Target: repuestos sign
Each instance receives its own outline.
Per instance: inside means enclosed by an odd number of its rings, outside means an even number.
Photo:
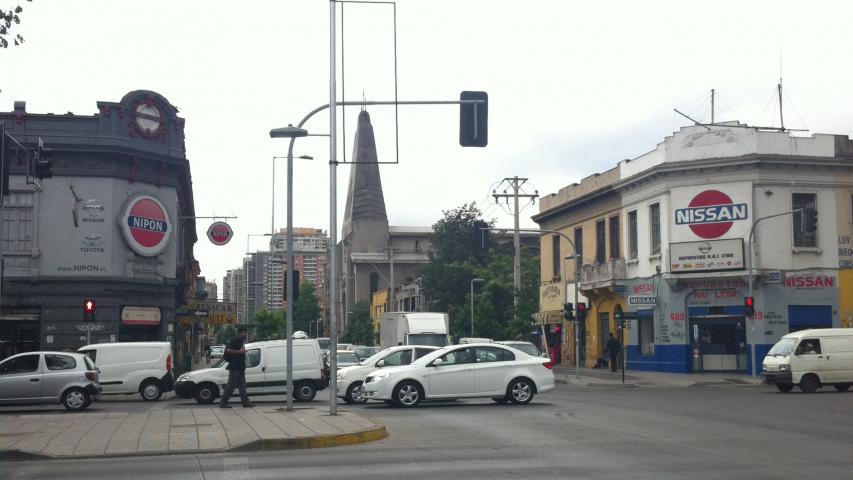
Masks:
[[[694,197],[689,204],[688,208],[676,209],[675,214],[675,221],[677,225],[688,225],[692,232],[701,238],[710,239],[718,238],[728,232],[734,221],[748,219],[748,211],[747,204],[743,203],[735,204],[727,194],[717,190],[705,190]]]
[[[129,201],[119,217],[119,223],[126,241],[132,250],[143,256],[155,256],[161,253],[168,244],[172,226],[165,206],[157,199],[148,195],[139,195]]]

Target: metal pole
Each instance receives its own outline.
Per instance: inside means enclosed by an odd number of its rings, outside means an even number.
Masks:
[[[270,233],[273,234],[275,233],[275,163],[276,157],[272,157],[272,184],[271,217],[271,228]]]
[[[580,343],[579,336],[579,321],[577,313],[577,307],[579,299],[579,271],[581,262],[581,258],[575,250],[575,269],[574,276],[575,284],[574,288],[575,292],[575,308],[576,312],[574,321],[575,325],[575,353],[576,375],[576,379],[579,379],[580,375],[580,351],[579,347]]]
[[[337,415],[337,393],[336,376],[337,372],[336,357],[337,334],[336,323],[337,291],[337,256],[336,252],[337,236],[337,216],[336,169],[337,165],[336,154],[336,136],[337,132],[336,119],[336,20],[335,16],[336,10],[336,4],[334,0],[330,0],[329,4],[330,10],[330,70],[329,89],[330,99],[329,103],[331,107],[329,112],[330,124],[329,136],[330,140],[330,228],[329,232],[330,238],[329,250],[330,266],[330,366],[330,415]]]
[[[473,278],[470,283],[470,307],[471,329],[471,337],[474,338],[474,297],[473,299],[474,291],[474,283]]]
[[[293,360],[293,298],[294,285],[292,272],[293,264],[293,160],[292,152],[296,137],[291,137],[289,144],[287,159],[287,239],[286,243],[287,253],[285,275],[287,308],[286,309],[286,359],[287,365],[286,369],[287,387],[286,407],[288,411],[293,410],[293,370],[292,366]]]
[[[514,301],[514,319],[518,320],[518,303],[521,286],[521,260],[520,243],[519,220],[519,190],[520,186],[518,177],[516,176],[513,183],[514,193],[514,246],[513,269]]]

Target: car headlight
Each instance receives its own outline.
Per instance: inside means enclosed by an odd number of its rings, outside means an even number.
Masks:
[[[189,374],[183,374],[178,377],[177,382],[185,382],[189,380]]]
[[[790,371],[790,365],[780,365],[779,367],[779,371],[782,372],[786,372]]]

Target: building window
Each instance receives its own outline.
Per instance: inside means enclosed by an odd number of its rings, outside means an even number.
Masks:
[[[371,272],[369,278],[369,285],[370,289],[369,294],[372,295],[378,290],[378,273],[376,272]]]
[[[415,242],[414,251],[416,252],[420,252],[420,242],[416,240]]]
[[[604,220],[600,220],[596,222],[596,251],[595,262],[598,264],[602,264],[605,262],[606,254],[606,224]]]
[[[638,259],[638,247],[637,243],[638,239],[637,211],[632,211],[628,213],[628,222],[629,226],[628,239],[628,249],[629,259]]]
[[[805,231],[805,227],[803,222],[804,218],[803,212],[800,211],[793,214],[793,231],[794,247],[811,248],[817,247],[817,232],[811,232]],[[816,208],[816,194],[804,193],[792,193],[792,210],[807,208]]]
[[[553,278],[560,278],[560,235],[552,235],[552,274]]]
[[[609,219],[610,227],[609,238],[610,236],[610,258],[618,258],[621,256],[620,247],[620,225],[618,216],[614,216]]]
[[[654,355],[654,316],[645,316],[637,319],[638,329],[638,333],[640,352],[641,355]]]
[[[6,253],[30,253],[32,246],[34,212],[33,205],[35,195],[31,192],[12,192],[7,198],[3,211],[3,227],[2,250]]]
[[[581,227],[579,227],[574,229],[574,242],[575,254],[581,258],[580,263],[583,263],[583,232]]]
[[[649,210],[650,218],[650,232],[651,238],[650,255],[655,256],[661,254],[660,207],[659,203],[651,205]]]

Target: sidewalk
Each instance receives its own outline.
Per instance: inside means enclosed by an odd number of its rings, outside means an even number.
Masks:
[[[280,450],[324,447],[360,443],[382,439],[387,436],[385,428],[358,414],[339,411],[337,416],[330,416],[327,411],[312,407],[298,407],[290,412],[275,406],[223,409],[215,407],[179,408],[135,413],[121,412],[95,412],[0,415],[0,460],[39,458],[74,458],[244,451]]]
[[[566,373],[566,367],[559,365],[554,365],[553,370],[558,383],[567,383],[571,385],[589,387],[615,387],[619,388],[668,387],[734,386],[761,386],[763,380],[761,376],[753,378],[749,374],[735,373],[674,373],[634,371],[629,370],[625,372],[625,384],[622,383],[622,371],[612,372],[608,369],[594,369],[582,367],[578,379],[574,367],[570,365]]]

